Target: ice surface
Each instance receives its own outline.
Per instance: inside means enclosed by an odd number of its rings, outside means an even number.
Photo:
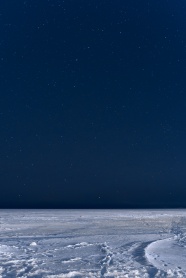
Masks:
[[[132,277],[136,278],[167,277],[186,277],[186,210],[0,210],[0,278],[14,278],[18,277],[27,278],[31,277],[36,278],[66,278],[70,277],[77,278],[119,278]]]

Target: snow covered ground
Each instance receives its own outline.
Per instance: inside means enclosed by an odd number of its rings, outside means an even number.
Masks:
[[[186,210],[0,210],[0,278],[30,277],[39,278],[67,278],[69,277],[78,278],[82,277],[87,278],[119,278],[132,277],[136,278],[167,277],[186,277]]]

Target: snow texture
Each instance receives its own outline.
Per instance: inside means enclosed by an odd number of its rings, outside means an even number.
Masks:
[[[15,278],[19,277],[24,278],[66,278],[70,277],[75,278],[126,278],[179,277],[186,277],[186,210],[0,210],[0,278]]]

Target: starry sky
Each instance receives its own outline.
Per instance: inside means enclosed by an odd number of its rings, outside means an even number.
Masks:
[[[0,190],[0,208],[149,208],[186,207],[186,59],[186,1],[160,0],[129,1],[121,0],[0,0]]]

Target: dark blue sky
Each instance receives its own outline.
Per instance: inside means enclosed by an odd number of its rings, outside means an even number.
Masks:
[[[186,207],[186,150],[185,146],[186,138],[186,6],[185,1],[162,1],[89,0],[28,0],[22,1],[0,0],[0,148],[1,152],[0,165],[0,207],[25,207],[78,208],[177,207]]]

